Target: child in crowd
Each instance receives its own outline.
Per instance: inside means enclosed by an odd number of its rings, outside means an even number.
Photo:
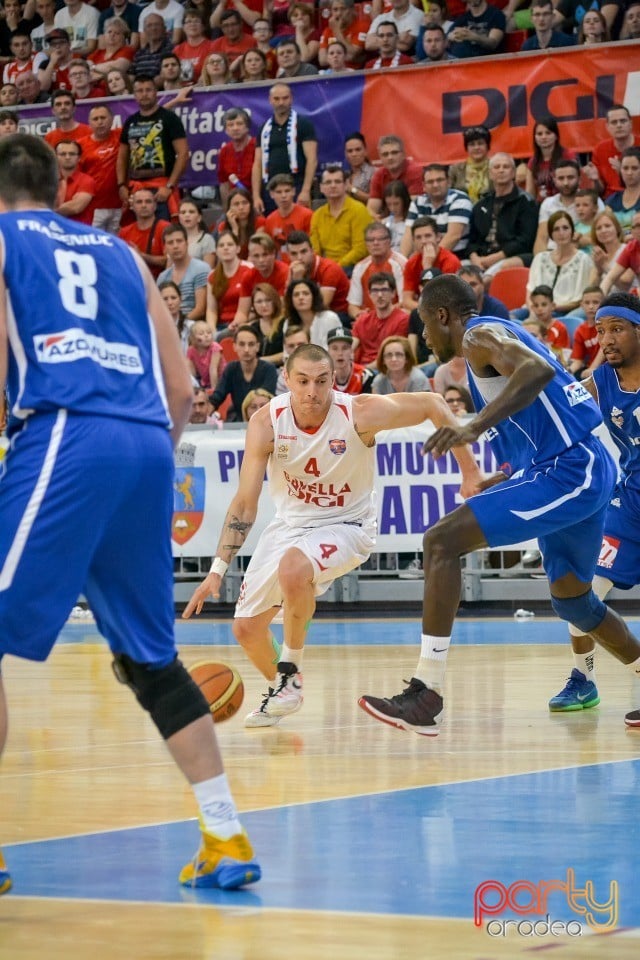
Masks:
[[[589,189],[579,189],[576,194],[574,205],[576,216],[574,227],[579,249],[590,255],[592,251],[592,227],[598,212],[598,196],[596,191]]]
[[[159,285],[160,293],[174,321],[180,340],[183,352],[186,356],[190,342],[189,337],[193,322],[185,317],[182,311],[182,296],[179,286],[173,281],[165,281]]]
[[[207,323],[203,321],[195,321],[192,326],[189,337],[190,344],[186,355],[192,375],[204,389],[210,392],[216,387],[224,365],[224,360],[221,345],[213,340],[213,332]]]
[[[412,200],[405,184],[400,180],[390,181],[383,191],[384,203],[388,212],[388,216],[382,220],[391,233],[391,246],[393,251],[401,252],[400,247],[406,228],[406,217]]]
[[[586,316],[586,320],[577,327],[574,333],[572,351],[569,366],[570,371],[579,379],[585,379],[591,375],[594,369],[603,362],[603,356],[599,346],[595,323],[595,315],[604,298],[600,287],[594,285],[585,288],[581,302],[581,307]]]
[[[267,186],[268,191],[277,209],[267,216],[263,230],[270,235],[276,244],[279,258],[286,262],[291,262],[287,250],[287,241],[290,234],[295,231],[300,231],[309,234],[313,212],[310,208],[305,207],[295,202],[295,183],[292,174],[280,173],[271,178]]]
[[[548,344],[561,363],[566,363],[570,355],[571,344],[568,329],[562,321],[554,318],[554,305],[552,288],[546,285],[539,285],[534,288],[531,294],[531,316],[541,324],[544,332],[543,340]]]

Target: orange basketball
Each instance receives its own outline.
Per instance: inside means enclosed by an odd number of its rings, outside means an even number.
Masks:
[[[243,702],[244,694],[244,686],[241,678],[236,669],[222,662],[200,662],[193,665],[188,669],[190,674],[201,690],[210,706],[210,709],[216,723],[220,723],[232,717],[238,710]]]

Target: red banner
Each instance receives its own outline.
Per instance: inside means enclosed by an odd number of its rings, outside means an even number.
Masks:
[[[361,129],[375,157],[378,137],[392,132],[402,137],[411,156],[419,162],[443,161],[447,163],[465,159],[461,130],[465,127],[481,124],[488,126],[492,133],[492,148],[506,151],[519,158],[531,156],[533,124],[542,117],[549,114],[559,122],[562,146],[589,153],[595,144],[608,136],[605,126],[606,109],[613,103],[625,104],[633,115],[640,113],[640,44],[632,41],[607,45],[566,48],[534,54],[517,54],[452,62],[424,67],[406,67],[387,74],[383,71],[367,74],[363,99],[363,117]],[[635,132],[640,134],[640,118],[634,117]]]

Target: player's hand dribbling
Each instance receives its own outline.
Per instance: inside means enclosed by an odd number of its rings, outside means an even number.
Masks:
[[[220,595],[220,590],[222,578],[219,574],[209,573],[202,583],[197,587],[182,614],[182,619],[189,619],[193,613],[200,614],[204,604],[209,596],[218,599]]]

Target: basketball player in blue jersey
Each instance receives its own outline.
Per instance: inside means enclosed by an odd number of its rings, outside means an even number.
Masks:
[[[0,652],[38,661],[46,659],[80,592],[86,596],[113,654],[116,677],[131,688],[158,728],[178,766],[192,784],[200,809],[202,843],[196,858],[183,869],[179,880],[187,885],[235,888],[260,878],[260,870],[237,815],[224,774],[211,715],[205,699],[177,657],[174,636],[173,584],[170,539],[173,491],[173,444],[178,440],[191,410],[192,388],[173,322],[145,265],[120,239],[52,213],[59,179],[55,154],[40,138],[17,134],[0,141],[0,394],[7,385],[10,447],[0,473]],[[0,752],[8,734],[6,698],[0,677]],[[7,867],[0,856],[0,894],[12,887]]]
[[[601,304],[596,314],[596,326],[598,337],[606,362],[594,371],[592,377],[583,382],[600,407],[605,423],[619,451],[619,479],[608,506],[604,526],[604,534],[593,585],[594,592],[603,600],[612,588],[629,589],[640,582],[640,300],[631,294],[613,294]],[[595,706],[599,701],[595,678],[595,645],[592,637],[570,623],[569,628],[573,650],[575,666],[564,689],[549,701],[551,711],[573,711]],[[640,727],[640,709],[626,714],[625,723],[631,727]]]
[[[616,475],[614,461],[592,431],[602,420],[590,393],[574,380],[540,343],[514,322],[478,316],[474,292],[460,277],[444,275],[431,281],[423,290],[419,308],[428,344],[442,363],[458,355],[466,358],[470,388],[478,414],[466,424],[437,429],[424,447],[439,456],[460,443],[472,443],[484,434],[491,441],[501,472],[485,482],[485,488],[426,532],[424,539],[425,588],[421,653],[415,674],[404,692],[389,698],[361,697],[360,706],[379,721],[426,736],[438,735],[443,711],[442,689],[447,656],[461,589],[460,557],[474,550],[538,538],[551,591],[552,605],[559,616],[589,634],[635,672],[640,672],[640,645],[623,622],[593,591],[591,582],[601,546],[604,518]]]

